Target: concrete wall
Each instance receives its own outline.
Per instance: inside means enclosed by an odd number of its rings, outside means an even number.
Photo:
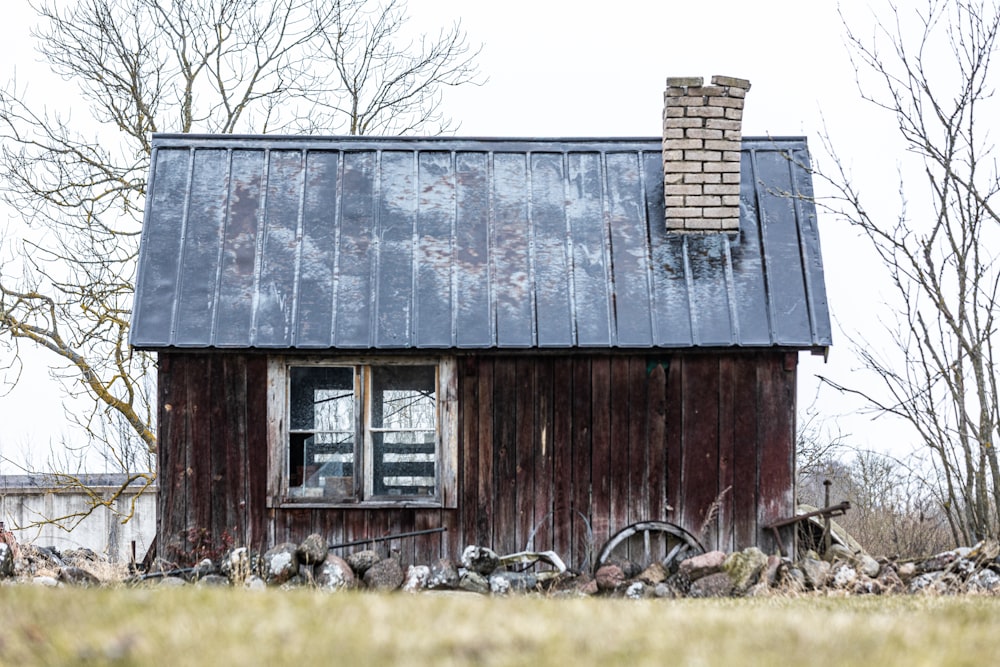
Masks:
[[[82,490],[60,487],[43,477],[20,475],[0,476],[0,519],[15,535],[19,542],[55,548],[61,551],[83,547],[105,555],[113,562],[128,562],[132,556],[132,542],[135,541],[135,557],[141,561],[156,534],[156,488],[152,487],[139,495],[140,485],[134,485],[115,501],[115,509],[119,515],[105,507],[98,507],[87,517],[64,522],[70,530],[53,524],[31,525],[85,511],[92,505],[92,501]],[[102,475],[87,487],[103,497],[109,497],[124,484],[124,476]],[[122,524],[122,516],[129,514],[133,500],[136,507],[131,519]]]

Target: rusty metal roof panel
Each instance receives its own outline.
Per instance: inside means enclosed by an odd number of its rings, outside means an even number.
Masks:
[[[403,139],[157,135],[154,148],[130,342],[138,348],[397,349],[761,347],[824,348],[832,342],[805,140],[799,139],[743,139],[740,234],[675,234],[665,230],[660,139]]]

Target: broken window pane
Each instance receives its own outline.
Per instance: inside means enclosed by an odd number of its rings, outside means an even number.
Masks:
[[[354,390],[354,369],[350,367],[297,367],[291,369],[290,468],[290,493],[302,498],[347,499],[354,495],[355,449],[358,413]]]

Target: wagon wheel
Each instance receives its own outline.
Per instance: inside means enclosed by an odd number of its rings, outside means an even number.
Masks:
[[[609,539],[602,548],[596,560],[595,571],[603,565],[614,555],[625,557],[632,556],[628,560],[639,561],[644,567],[655,561],[660,563],[668,570],[673,570],[681,561],[692,556],[704,553],[704,549],[694,536],[682,528],[671,523],[659,521],[644,521],[627,526]]]

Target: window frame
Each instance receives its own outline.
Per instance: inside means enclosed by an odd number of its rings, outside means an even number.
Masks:
[[[269,356],[267,373],[268,467],[267,508],[400,508],[407,507],[430,508],[457,508],[458,432],[457,385],[456,362],[455,357],[300,356]],[[355,402],[361,396],[360,432],[356,433],[354,476],[359,485],[355,498],[343,500],[293,497],[290,491],[291,367],[351,367],[355,380]],[[435,439],[435,494],[426,497],[374,495],[374,481],[372,477],[371,391],[372,367],[387,367],[400,365],[433,366],[436,370],[436,405],[437,431]]]

